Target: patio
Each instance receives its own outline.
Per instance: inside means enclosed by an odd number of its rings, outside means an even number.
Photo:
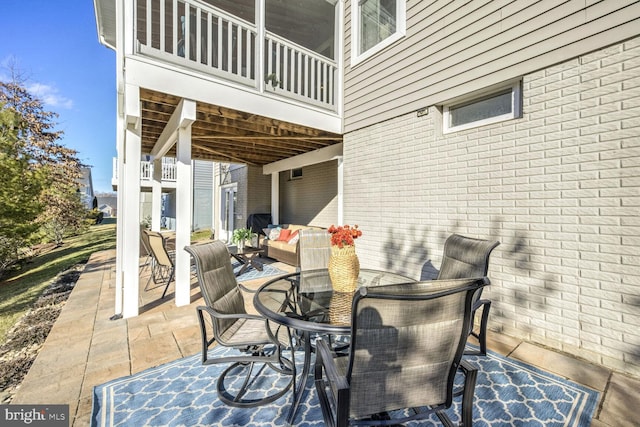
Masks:
[[[93,387],[113,379],[139,372],[148,368],[198,353],[200,349],[200,337],[194,307],[202,302],[197,283],[192,281],[190,306],[176,307],[172,296],[173,284],[166,300],[158,301],[163,287],[140,293],[140,316],[128,319],[108,320],[113,314],[115,291],[115,251],[104,251],[92,256],[36,361],[13,399],[12,404],[70,404],[70,426],[85,426],[90,424]],[[592,426],[635,426],[636,415],[633,409],[640,405],[640,380],[632,378],[545,348],[491,331],[488,345],[490,350],[522,361],[595,389],[601,393],[601,399],[593,420]],[[263,278],[243,283],[249,287],[256,288],[267,279]],[[143,270],[140,281],[142,288],[148,279],[148,270]],[[275,263],[280,270],[292,271],[293,267],[280,263]]]

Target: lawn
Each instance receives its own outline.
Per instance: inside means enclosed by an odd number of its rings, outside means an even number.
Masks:
[[[81,235],[66,238],[62,246],[45,251],[24,264],[20,270],[10,273],[0,281],[0,343],[4,342],[8,330],[15,324],[17,320],[29,310],[49,283],[60,273],[79,263],[85,263],[93,252],[110,249],[115,249],[116,241],[116,228],[115,219],[106,219],[102,224],[91,226],[87,232]]]

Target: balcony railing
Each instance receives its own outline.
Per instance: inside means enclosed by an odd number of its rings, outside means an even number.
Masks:
[[[259,91],[274,93],[335,111],[337,67],[336,62],[297,44],[265,31],[263,41],[258,40],[259,29],[254,25],[198,0],[138,0],[138,12],[136,33],[138,40],[138,51],[142,54],[184,66],[252,87]]]
[[[161,180],[165,183],[175,183],[177,178],[176,165],[176,158],[164,157],[162,159],[162,175]],[[143,160],[141,163],[140,175],[141,185],[145,185],[150,186],[153,179],[153,175],[154,169],[153,162]],[[118,181],[118,165],[117,158],[113,158],[112,180],[112,184],[117,185]]]

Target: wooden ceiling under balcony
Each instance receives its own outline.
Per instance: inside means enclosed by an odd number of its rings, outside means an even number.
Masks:
[[[274,162],[342,142],[342,135],[321,131],[316,129],[205,103],[196,102],[196,120],[192,125],[192,158],[197,159],[262,166]],[[142,153],[146,154],[151,152],[179,102],[179,97],[144,89],[140,93],[142,108]],[[167,155],[175,157],[175,145]]]

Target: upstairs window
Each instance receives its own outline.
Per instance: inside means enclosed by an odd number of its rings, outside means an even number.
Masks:
[[[444,105],[443,114],[444,124],[443,129],[444,133],[454,132],[480,126],[508,120],[521,117],[522,106],[520,83],[519,81],[509,86],[486,93],[482,95],[473,95],[465,100],[454,102],[448,105]]]
[[[406,23],[406,0],[352,0],[351,6],[352,16],[352,66],[373,55],[396,41],[405,35]]]

